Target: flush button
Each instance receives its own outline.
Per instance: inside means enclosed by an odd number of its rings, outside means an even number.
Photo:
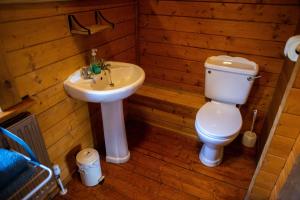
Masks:
[[[211,71],[209,69],[208,74],[211,74]]]

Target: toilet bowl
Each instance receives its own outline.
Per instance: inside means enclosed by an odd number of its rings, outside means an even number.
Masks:
[[[195,126],[199,139],[204,143],[199,154],[199,158],[202,163],[207,166],[212,167],[219,165],[222,161],[223,156],[224,146],[232,142],[238,135],[242,125],[242,118],[239,109],[235,105],[218,102],[214,101],[210,101],[201,107],[197,113],[195,122]]]

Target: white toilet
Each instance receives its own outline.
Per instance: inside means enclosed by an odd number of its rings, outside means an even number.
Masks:
[[[204,143],[198,157],[205,166],[213,167],[218,165],[222,162],[224,146],[233,141],[238,135],[242,125],[242,119],[240,111],[237,106],[245,103],[247,99],[254,81],[258,72],[258,65],[255,63],[244,58],[221,55],[219,56],[213,56],[208,58],[205,63],[205,96],[211,100],[202,106],[197,113],[195,121],[195,127],[201,141]]]

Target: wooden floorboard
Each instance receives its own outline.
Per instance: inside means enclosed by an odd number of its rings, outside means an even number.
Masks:
[[[77,174],[68,185],[68,195],[61,197],[57,196],[55,200],[66,199],[167,199],[243,199],[256,165],[254,156],[243,148],[237,140],[225,149],[224,161],[221,165],[213,168],[206,167],[200,163],[198,156],[201,144],[193,138],[177,134],[167,130],[135,121],[127,122],[127,131],[129,148],[131,153],[131,158],[127,163],[118,165],[107,163],[103,160],[101,162],[103,174],[105,175],[105,180],[104,184],[89,188],[83,186],[80,181]]]

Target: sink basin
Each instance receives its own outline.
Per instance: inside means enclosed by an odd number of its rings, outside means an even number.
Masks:
[[[105,143],[106,153],[106,161],[113,163],[123,163],[128,161],[130,157],[130,153],[128,149],[125,127],[123,112],[123,105],[122,100],[131,95],[144,83],[145,75],[143,69],[136,65],[128,63],[116,62],[106,62],[112,65],[108,68],[111,70],[110,74],[106,71],[94,76],[93,79],[83,79],[80,74],[80,69],[71,74],[64,83],[64,87],[67,93],[73,98],[88,102],[101,103],[101,109]],[[110,76],[113,84],[111,86]]]
[[[80,70],[75,71],[74,73],[70,75],[68,79],[64,83],[65,89],[70,96],[76,99],[82,100],[82,101],[99,103],[104,102],[110,102],[126,98],[135,92],[142,84],[144,82],[145,76],[143,69],[136,65],[128,63],[116,62],[106,62],[112,65],[108,68],[111,70],[111,78],[114,86],[110,86],[110,79],[107,71],[105,76],[103,72],[97,75],[92,79],[83,79],[80,74]]]

